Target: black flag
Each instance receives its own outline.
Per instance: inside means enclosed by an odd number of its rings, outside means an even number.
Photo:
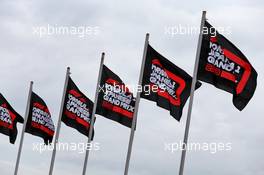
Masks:
[[[205,22],[204,31],[200,56],[198,73],[197,78],[201,80],[211,84],[218,88],[226,91],[233,94],[233,103],[237,109],[242,110],[248,103],[252,97],[255,91],[257,83],[257,73],[253,67],[241,51],[227,39],[222,35],[217,32],[206,20]]]
[[[132,122],[135,104],[135,99],[132,94],[122,80],[108,68],[104,65],[103,66],[102,75],[100,85],[100,89],[98,97],[98,101],[97,106],[96,113],[103,116],[107,118],[115,121],[125,126],[130,127],[132,126]]]
[[[178,67],[171,62],[160,54],[149,45],[148,45],[145,65],[144,70],[142,86],[144,89],[141,94],[141,97],[155,102],[157,103],[157,105],[170,111],[170,115],[174,117],[176,120],[180,121],[182,115],[182,111],[185,104],[190,94],[192,79],[190,75],[183,70]],[[199,81],[196,84],[196,88],[198,88],[202,85]]]
[[[69,79],[67,87],[67,91],[65,96],[65,100],[63,110],[62,121],[68,126],[74,128],[80,132],[88,137],[89,135],[89,131],[90,125],[93,106],[93,102],[82,93],[75,84],[71,78],[70,76]],[[94,130],[93,133],[94,135]]]
[[[27,121],[25,133],[26,132],[36,136],[43,138],[45,144],[49,144],[52,142],[55,130],[55,127],[51,117],[51,115],[47,106],[43,99],[33,92],[32,91],[31,98],[29,112],[28,118]]]
[[[16,127],[17,122],[22,123],[24,122],[24,120],[11,106],[3,96],[0,92],[0,133],[2,133],[8,136],[9,136],[10,143],[14,144],[17,136],[17,125]]]

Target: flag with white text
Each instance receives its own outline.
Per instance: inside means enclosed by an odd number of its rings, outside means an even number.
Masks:
[[[63,110],[62,120],[66,125],[75,129],[88,137],[89,135],[89,128],[90,128],[93,106],[93,102],[83,94],[75,84],[71,78],[70,76],[69,79],[67,87],[67,91],[65,97],[64,105]],[[93,133],[94,135],[94,130]]]
[[[200,80],[211,84],[218,88],[233,94],[233,103],[235,107],[241,111],[248,103],[252,97],[255,91],[257,84],[257,73],[253,67],[245,56],[238,48],[222,35],[217,32],[217,31],[211,29],[215,29],[206,21],[205,22],[204,31],[208,31],[208,32],[204,32],[203,37],[199,62],[199,66],[197,78]],[[216,32],[209,32],[211,31],[215,31]]]
[[[178,67],[160,54],[149,45],[148,45],[144,70],[142,86],[144,90],[142,92],[140,97],[156,102],[157,105],[165,109],[170,111],[170,115],[174,117],[176,120],[180,121],[182,115],[182,111],[185,104],[187,100],[190,95],[192,81],[192,77],[182,69]],[[198,82],[196,84],[196,89],[200,87],[202,83]]]
[[[9,136],[10,143],[14,144],[16,140],[17,136],[17,122],[22,123],[24,122],[24,120],[12,107],[0,92],[0,133]]]
[[[45,144],[49,144],[52,143],[53,138],[55,130],[55,127],[49,110],[46,104],[43,99],[36,94],[37,93],[32,92],[31,97],[29,112],[29,115],[27,121],[25,133],[26,132],[36,136],[43,138]]]
[[[120,78],[107,67],[103,65],[102,75],[100,85],[100,89],[99,93],[97,106],[96,113],[101,115],[109,119],[117,122],[125,126],[130,127],[132,126],[133,115],[135,106],[135,98],[133,97],[133,93],[129,91],[129,89]]]

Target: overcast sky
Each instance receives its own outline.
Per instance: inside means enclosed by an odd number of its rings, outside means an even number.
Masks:
[[[0,52],[1,62],[0,66],[1,82],[0,91],[20,114],[24,116],[30,79],[34,81],[34,91],[44,99],[49,107],[56,126],[57,122],[65,75],[66,67],[71,66],[72,77],[78,86],[89,98],[94,99],[95,89],[99,66],[101,51],[106,53],[105,64],[116,73],[128,84],[137,84],[138,79],[146,31],[150,33],[150,42],[152,46],[171,61],[192,75],[198,38],[198,34],[169,34],[167,29],[178,27],[199,27],[202,10],[207,10],[207,18],[213,26],[226,28],[232,32],[226,35],[248,58],[258,73],[258,84],[254,97],[241,113],[232,105],[232,95],[204,83],[195,94],[190,132],[190,142],[205,143],[221,142],[232,144],[232,151],[220,151],[214,154],[207,151],[191,151],[187,153],[185,174],[192,175],[264,175],[264,129],[263,106],[264,70],[263,27],[264,5],[263,1],[257,0],[214,1],[208,0],[201,1],[155,0],[136,0],[132,1],[112,0],[59,0],[55,1],[41,0],[37,1],[29,0],[12,1],[8,0],[0,0]],[[130,175],[169,175],[178,173],[181,152],[177,151],[173,153],[165,150],[165,144],[183,141],[183,137],[188,105],[185,106],[181,122],[178,122],[170,116],[168,111],[158,107],[152,102],[141,99],[138,115],[138,123],[130,166]],[[92,151],[87,169],[87,175],[119,175],[123,174],[130,129],[98,115],[95,127],[96,131],[95,141],[100,143],[100,151]],[[41,154],[33,151],[33,143],[43,143],[42,139],[25,133],[24,145],[19,172],[20,175],[44,175],[48,174],[51,152],[47,151]],[[64,175],[81,174],[84,156],[76,151],[62,151],[57,153],[54,171],[54,175]],[[0,174],[7,175],[13,175],[22,126],[18,124],[18,137],[15,145],[11,145],[7,136],[0,134]],[[61,35],[57,34],[41,36],[35,31],[40,27],[49,26],[87,26],[97,31],[84,37],[76,35]],[[59,141],[64,142],[86,142],[87,138],[63,124]]]

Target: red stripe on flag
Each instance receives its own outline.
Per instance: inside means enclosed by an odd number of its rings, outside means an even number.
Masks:
[[[245,87],[248,80],[250,76],[251,72],[251,66],[250,64],[246,62],[242,59],[228,50],[227,49],[223,49],[224,55],[239,65],[244,68],[244,72],[241,79],[238,84],[236,88],[236,93],[239,94],[242,92]]]
[[[78,123],[88,128],[90,125],[91,124],[86,121],[80,118],[79,117],[72,113],[67,110],[65,112],[65,115],[69,117],[69,118],[74,120]]]
[[[38,123],[32,121],[31,123],[32,127],[39,129],[51,136],[53,136],[54,135],[54,131],[53,131]]]
[[[86,121],[78,117],[77,116],[76,121],[87,128],[89,128],[90,124]]]
[[[114,105],[108,102],[104,101],[103,102],[102,107],[103,107],[114,112],[116,112],[125,116],[129,118],[133,118],[133,113],[126,110],[120,107]]]
[[[8,129],[13,129],[13,126],[5,122],[1,121],[0,122],[0,126],[4,127]]]
[[[222,77],[231,81],[236,82],[236,78],[235,75],[226,71],[222,71],[221,73],[221,77]]]
[[[163,68],[163,67],[159,60],[154,58],[152,61],[152,64],[155,64]]]
[[[122,84],[116,80],[115,80],[111,78],[110,78],[106,80],[106,83],[113,84],[111,85],[116,86],[120,88],[121,89],[123,89],[121,90],[127,93],[131,93],[132,94],[128,88],[125,84]]]
[[[77,98],[82,96],[81,95],[81,94],[73,89],[69,91],[70,94]]]
[[[179,86],[176,90],[175,95],[176,93],[176,99],[172,97],[169,93],[163,90],[159,89],[158,91],[158,95],[163,97],[169,100],[171,104],[178,106],[180,106],[181,102],[180,97],[186,86],[186,84],[185,80],[169,71],[165,69],[164,69],[162,65],[158,59],[153,59],[151,63],[159,66],[167,73],[168,77],[174,81],[174,82],[178,83]],[[152,84],[151,86],[153,86]]]

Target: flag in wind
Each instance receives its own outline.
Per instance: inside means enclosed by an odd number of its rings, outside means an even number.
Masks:
[[[45,144],[49,144],[52,142],[55,130],[55,127],[51,117],[51,115],[47,106],[43,99],[36,94],[37,93],[32,92],[31,97],[30,103],[29,114],[27,121],[25,133],[26,132],[36,136],[43,138]]]
[[[17,136],[17,125],[16,127],[17,122],[22,123],[24,122],[24,120],[12,107],[7,101],[1,93],[0,94],[0,133],[9,136],[10,143],[14,144]]]
[[[108,68],[104,65],[103,66],[102,75],[100,85],[100,89],[98,97],[98,101],[97,106],[96,113],[103,116],[107,118],[115,121],[125,126],[130,127],[132,126],[132,122],[135,104],[135,98],[134,98],[132,93],[130,92],[128,88],[119,77]]]
[[[149,45],[148,45],[144,70],[142,86],[144,89],[141,94],[141,97],[155,102],[159,106],[170,111],[170,115],[174,117],[176,120],[180,121],[182,115],[182,111],[185,104],[190,94],[191,89],[192,77],[187,73],[183,70],[178,67],[171,62],[160,54]],[[199,88],[201,85],[200,81],[196,83],[196,88]]]
[[[204,31],[200,56],[198,73],[197,78],[201,80],[211,84],[218,88],[233,94],[233,103],[236,108],[242,111],[248,103],[252,97],[255,91],[257,83],[257,73],[253,67],[244,55],[238,48],[222,35],[217,32],[206,20],[205,22]]]
[[[89,135],[89,131],[90,125],[93,106],[93,102],[82,93],[75,84],[71,78],[70,76],[69,78],[65,100],[63,110],[62,121],[68,126],[74,128],[80,132],[88,137]],[[94,135],[94,130],[93,133]]]

